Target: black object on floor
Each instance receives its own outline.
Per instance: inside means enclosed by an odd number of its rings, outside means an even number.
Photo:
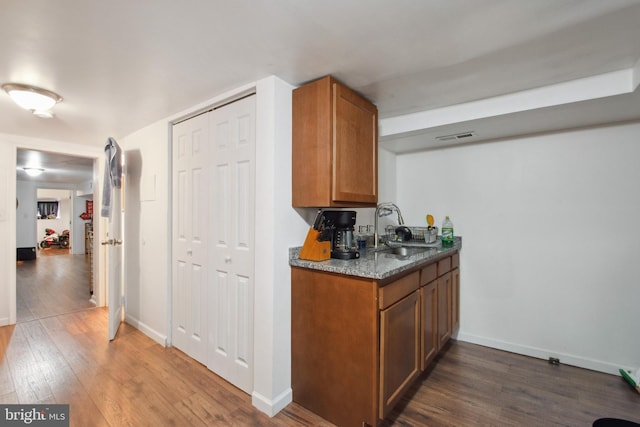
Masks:
[[[26,247],[24,248],[17,248],[17,260],[20,261],[28,260],[32,260],[36,259],[36,248],[34,247]]]
[[[625,420],[613,418],[602,418],[593,422],[593,427],[640,427],[640,424],[633,422]]]

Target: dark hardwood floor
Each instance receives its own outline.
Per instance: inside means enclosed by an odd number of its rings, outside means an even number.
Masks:
[[[640,423],[640,395],[619,376],[602,373],[565,365],[551,365],[547,361],[462,342],[452,341],[442,356],[436,360],[431,371],[420,378],[384,425],[442,426],[590,426],[597,418],[619,418]]]
[[[30,320],[25,319],[16,325],[0,327],[0,403],[70,403],[70,426],[332,426],[328,422],[293,402],[273,418],[269,418],[251,405],[251,398],[178,350],[162,347],[131,326],[123,324],[115,341],[107,340],[107,311],[103,308],[88,308],[60,314],[42,313]],[[545,361],[462,342],[452,341],[426,374],[419,379],[385,422],[383,426],[591,426],[594,420],[604,417],[621,418],[640,423],[640,395],[620,377],[563,365],[554,366]],[[57,284],[52,282],[45,298],[55,298]],[[83,286],[81,299],[88,297],[88,288]]]

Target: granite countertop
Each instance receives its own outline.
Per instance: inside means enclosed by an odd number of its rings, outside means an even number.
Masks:
[[[331,259],[317,262],[299,259],[300,247],[290,248],[289,255],[289,262],[291,266],[373,279],[385,279],[411,269],[421,264],[452,254],[456,251],[461,249],[461,237],[455,237],[453,246],[445,248],[441,246],[439,238],[437,243],[434,247],[412,248],[410,255],[404,256],[391,254],[389,249],[384,246],[375,250],[367,247],[367,255],[358,259],[348,260]]]

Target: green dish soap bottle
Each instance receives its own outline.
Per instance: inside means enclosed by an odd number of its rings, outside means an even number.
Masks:
[[[453,246],[454,242],[454,235],[453,224],[448,215],[443,222],[442,227],[442,247],[449,247]]]

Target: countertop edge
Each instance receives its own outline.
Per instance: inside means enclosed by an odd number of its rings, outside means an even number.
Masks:
[[[442,248],[441,246],[434,248],[425,248],[424,252],[401,259],[397,257],[383,258],[378,259],[376,255],[381,253],[369,250],[366,257],[355,260],[343,260],[331,259],[324,261],[315,261],[303,260],[299,258],[300,247],[289,247],[289,266],[303,268],[325,272],[359,277],[367,279],[382,280],[397,275],[421,265],[447,256],[461,250],[462,238],[456,235],[453,247]]]

